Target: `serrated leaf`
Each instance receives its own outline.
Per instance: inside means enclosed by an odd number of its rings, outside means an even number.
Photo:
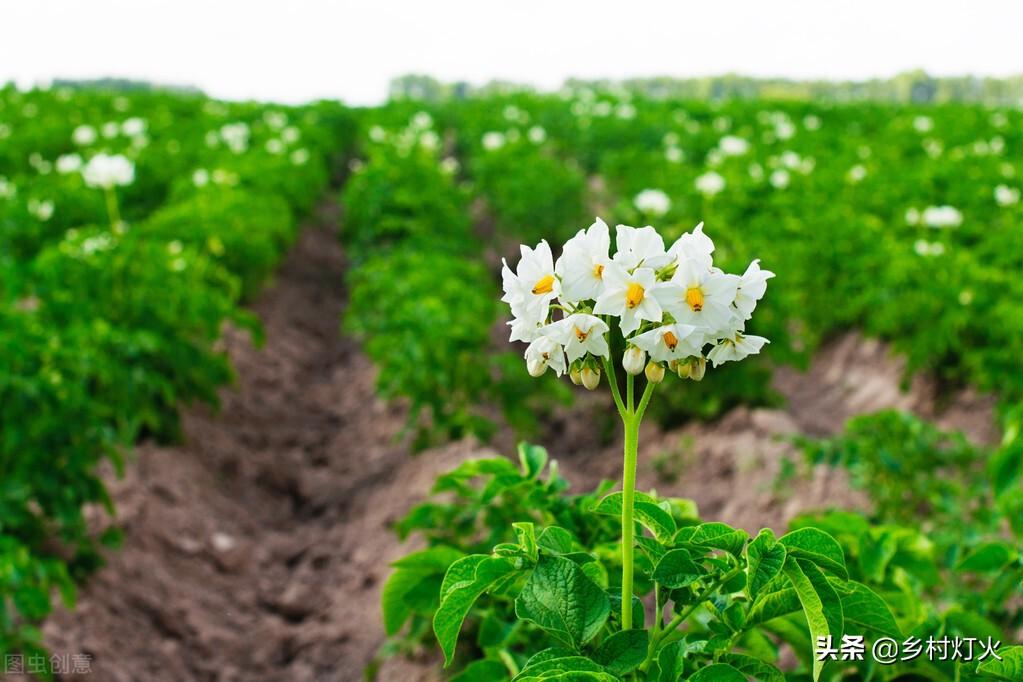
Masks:
[[[598,648],[594,657],[607,671],[618,676],[622,676],[634,670],[643,663],[647,656],[649,643],[649,633],[643,629],[630,629],[616,632],[604,640]]]
[[[726,524],[718,522],[701,523],[696,529],[688,540],[689,543],[705,547],[723,550],[739,558],[749,535],[744,531],[732,528]]]
[[[665,553],[655,565],[652,576],[654,581],[671,589],[681,588],[694,582],[706,574],[705,570],[693,561],[689,552],[684,549],[674,549]]]
[[[808,624],[811,642],[816,642],[823,638],[831,637],[835,641],[840,641],[843,631],[843,615],[841,602],[838,595],[815,563],[804,559],[797,559],[790,555],[786,561],[783,570],[795,590]],[[815,681],[819,680],[825,662],[813,659],[813,677]]]
[[[784,564],[786,553],[785,547],[777,542],[773,533],[768,529],[763,529],[747,547],[747,594],[754,601],[766,585],[780,573]]]
[[[594,637],[601,629],[610,612],[610,604],[606,593],[583,572],[577,564],[565,558],[542,555],[530,577],[515,602],[515,611],[518,618],[530,621],[577,649]]]
[[[657,540],[663,543],[669,542],[677,531],[675,522],[671,515],[657,504],[655,499],[647,495],[637,492],[634,498],[634,513],[635,519],[652,533]],[[607,515],[620,517],[623,509],[623,493],[619,491],[606,496],[594,507],[593,512]]]
[[[688,678],[688,682],[748,682],[746,676],[741,672],[732,666],[724,663],[716,663],[707,666],[696,671],[693,675]]]
[[[721,662],[729,664],[746,676],[750,676],[761,682],[785,682],[785,676],[779,669],[769,663],[749,655],[732,653],[723,653],[720,658]]]
[[[470,555],[455,562],[449,567],[441,587],[441,600],[433,620],[433,629],[445,656],[445,666],[450,664],[463,621],[478,597],[500,580],[517,570],[514,561],[505,558],[482,555]]]
[[[830,571],[843,578],[848,578],[848,573],[846,567],[844,553],[839,543],[830,535],[814,527],[806,527],[791,532],[781,537],[779,541],[786,548],[788,555],[801,559],[809,560],[819,567]]]
[[[1003,660],[998,660],[992,657],[980,663],[977,667],[977,673],[997,679],[1009,682],[1018,682],[1023,679],[1023,646],[1013,646],[998,650],[998,655]]]
[[[528,478],[535,478],[543,470],[548,460],[548,453],[542,446],[532,445],[524,442],[519,444],[518,448],[518,452],[523,474]]]
[[[889,607],[882,598],[865,585],[854,581],[847,581],[838,592],[841,603],[844,623],[856,626],[854,632],[872,631],[901,641],[902,633]]]

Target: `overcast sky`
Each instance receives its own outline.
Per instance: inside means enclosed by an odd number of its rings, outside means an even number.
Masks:
[[[398,1],[394,0],[7,0],[0,23],[0,82],[14,79],[24,84],[60,77],[118,76],[194,85],[217,97],[301,101],[318,97],[338,98],[366,105],[384,99],[389,78],[411,72],[479,83],[498,77],[554,88],[567,77],[685,76],[736,73],[763,76],[866,78],[919,68],[938,75],[1010,75],[1023,73],[1023,4],[1018,0],[887,0],[691,1],[469,0]]]

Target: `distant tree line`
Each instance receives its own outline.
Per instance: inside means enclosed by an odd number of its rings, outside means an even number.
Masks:
[[[572,79],[566,81],[565,86],[574,89],[623,90],[656,98],[676,98],[710,100],[737,99],[782,99],[828,101],[871,101],[901,103],[916,103],[971,102],[1005,106],[1023,106],[1023,75],[1001,78],[969,76],[953,77],[934,77],[923,71],[910,71],[890,78],[854,81],[800,80],[780,78],[757,78],[730,74],[716,77],[685,78],[665,77],[632,78],[620,81]],[[412,99],[426,101],[483,96],[494,93],[536,90],[531,86],[504,81],[493,81],[479,87],[465,82],[445,83],[430,76],[411,74],[392,79],[389,91],[391,99]]]

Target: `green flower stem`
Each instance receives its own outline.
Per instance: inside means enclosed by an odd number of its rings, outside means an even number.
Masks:
[[[624,451],[622,517],[622,584],[621,588],[622,620],[622,629],[627,630],[632,628],[632,599],[633,591],[635,531],[634,510],[635,485],[638,456],[638,445],[639,427],[654,390],[655,384],[647,382],[638,407],[634,406],[635,376],[627,375],[626,383],[627,393],[626,408],[622,410],[621,401],[613,374],[613,365],[608,372],[617,403],[621,412],[624,426]]]
[[[622,513],[622,583],[621,588],[622,630],[632,629],[632,608],[634,557],[634,497],[638,450],[638,438],[639,422],[631,408],[624,419],[624,457]],[[631,406],[633,378],[630,374],[628,378],[629,402]]]
[[[106,187],[104,191],[107,210],[112,229],[116,229],[120,225],[121,221],[116,193],[113,187]]]
[[[626,419],[626,412],[619,389],[613,362],[608,357],[604,357],[603,362],[608,380],[615,403],[623,421]]]

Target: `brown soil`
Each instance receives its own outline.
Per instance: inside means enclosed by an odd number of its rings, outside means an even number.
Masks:
[[[465,440],[412,457],[397,437],[404,419],[402,407],[384,405],[373,393],[374,369],[353,341],[340,334],[338,321],[344,307],[343,257],[336,239],[337,212],[326,206],[316,224],[305,230],[275,282],[254,306],[266,326],[267,344],[255,350],[242,335],[230,334],[226,344],[238,370],[238,385],[224,392],[220,414],[197,408],[185,414],[186,443],[179,447],[140,446],[124,480],[111,483],[125,535],[124,548],[110,554],[109,563],[83,587],[75,612],[58,611],[45,625],[45,640],[56,653],[92,655],[93,680],[262,680],[358,680],[383,639],[377,601],[388,563],[404,551],[387,526],[427,493],[435,475],[468,457],[494,451]],[[795,433],[833,433],[850,415],[896,405],[934,416],[933,389],[919,380],[900,392],[901,365],[881,345],[849,335],[828,346],[807,373],[781,370],[775,384],[789,400],[785,409],[737,409],[720,420],[663,433],[651,424],[642,435],[640,486],[696,499],[705,518],[721,519],[753,530],[765,525],[780,527],[796,512],[835,504],[862,505],[837,473],[820,469],[796,494],[771,486],[784,458],[793,451],[783,436]],[[555,415],[544,440],[578,491],[618,475],[620,444],[599,445],[590,419],[608,419],[606,400],[588,393],[570,410]],[[989,401],[967,393],[956,398],[940,419],[985,442],[996,437]],[[428,654],[424,660],[387,662],[379,679],[407,682],[435,679],[436,660]],[[679,472],[674,484],[659,479],[654,462]],[[502,432],[493,447],[509,452],[513,437]]]

